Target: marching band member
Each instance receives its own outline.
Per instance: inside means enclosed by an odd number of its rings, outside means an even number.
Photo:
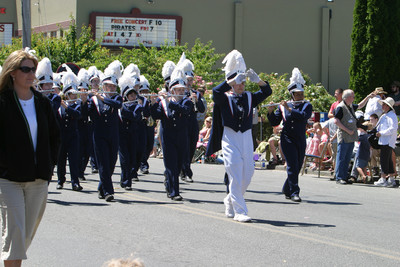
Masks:
[[[283,186],[282,192],[288,200],[289,199],[295,202],[301,202],[301,199],[299,195],[300,189],[298,183],[298,176],[301,169],[304,158],[306,146],[306,137],[305,135],[307,122],[312,114],[312,105],[306,101],[298,103],[293,103],[285,101],[282,101],[278,109],[274,112],[275,107],[268,107],[268,118],[272,126],[278,126],[283,119],[283,128],[281,134],[281,147],[287,163],[287,178]],[[304,100],[304,86],[305,82],[298,68],[293,68],[292,75],[288,88],[293,101],[300,101]]]
[[[96,66],[90,66],[88,69],[89,80],[90,90],[93,91],[99,91],[100,87],[100,82],[103,77],[104,76],[102,72],[98,70]],[[98,169],[96,161],[94,149],[93,144],[93,126],[92,122],[89,116],[89,124],[88,128],[89,134],[91,137],[89,143],[90,141],[90,147],[92,147],[91,151],[90,152],[90,163],[92,171],[92,173],[98,173]],[[89,94],[89,100],[92,96],[92,94]]]
[[[163,158],[165,169],[165,179],[164,183],[168,197],[175,201],[181,201],[184,199],[180,196],[179,187],[179,176],[183,161],[183,156],[187,148],[187,117],[191,109],[193,109],[193,104],[189,99],[185,97],[186,83],[186,78],[184,72],[180,66],[177,66],[171,75],[171,80],[169,83],[169,90],[174,95],[170,97],[166,96],[169,94],[164,94],[165,98],[161,98],[158,102],[155,102],[155,98],[152,98],[151,115],[154,119],[161,119],[161,124],[160,133],[163,151]]]
[[[142,174],[148,174],[149,172],[149,166],[148,161],[151,151],[152,153],[154,142],[154,136],[155,128],[156,124],[151,116],[149,115],[148,117],[144,117],[144,122],[146,126],[145,128],[146,130],[146,144],[142,159],[140,165],[140,170]],[[146,76],[141,75],[140,80],[139,95],[146,95],[150,94],[150,85],[148,81],[145,77]],[[143,104],[149,111],[150,107],[150,102],[147,100],[151,98],[149,98],[143,97]]]
[[[98,188],[99,198],[104,199],[108,202],[112,201],[114,198],[114,189],[112,183],[112,177],[117,159],[118,153],[119,134],[118,117],[118,111],[122,106],[122,97],[116,93],[118,82],[118,78],[120,78],[123,67],[121,63],[117,60],[109,64],[109,66],[105,69],[102,84],[104,92],[93,92],[94,96],[90,99],[88,107],[90,119],[93,121],[93,142],[96,159],[98,165],[100,180]]]
[[[57,174],[58,178],[57,189],[62,189],[66,179],[65,177],[66,173],[66,162],[68,157],[70,172],[72,189],[75,191],[80,191],[83,189],[80,185],[78,175],[79,177],[79,142],[78,121],[81,116],[81,109],[77,96],[77,87],[79,83],[77,78],[74,73],[69,71],[64,73],[62,78],[63,86],[63,93],[67,100],[62,100],[58,113],[59,122],[61,130],[61,144],[57,166]]]
[[[137,99],[137,92],[134,86],[136,82],[136,78],[129,75],[125,75],[125,72],[119,81],[119,86],[121,89],[121,95],[125,103],[123,103],[120,113],[119,146],[119,156],[121,167],[121,177],[120,186],[126,190],[132,190],[132,180],[134,173],[134,169],[136,158],[136,152],[139,140],[138,140],[136,132],[137,128],[137,123],[142,120],[142,111],[141,100]]]
[[[261,80],[255,72],[251,69],[245,74],[246,68],[245,62],[241,53],[236,50],[232,50],[225,58],[222,63],[226,64],[224,68],[226,81],[213,88],[213,98],[215,103],[213,114],[213,123],[211,137],[207,149],[206,155],[208,156],[222,148],[225,168],[229,179],[229,192],[224,199],[225,211],[226,216],[240,222],[247,222],[251,221],[244,198],[244,195],[250,182],[254,172],[253,153],[253,144],[251,131],[252,125],[252,113],[254,108],[272,93],[269,84]],[[246,74],[251,81],[257,83],[261,87],[258,92],[252,93],[245,91],[245,86]]]
[[[54,90],[52,90],[53,86],[53,73],[51,64],[50,60],[46,57],[45,56],[38,64],[38,66],[36,72],[36,77],[38,81],[38,88],[40,92],[41,92],[50,99],[53,110],[55,115],[57,115],[61,104],[61,97],[57,94],[54,93]]]
[[[146,100],[142,97],[136,96],[140,86],[140,71],[137,65],[133,64],[129,64],[124,71],[124,75],[128,75],[133,78],[134,82],[133,86],[136,92],[135,99],[140,99],[140,104],[135,104],[140,106],[140,113],[142,117],[139,121],[135,121],[134,139],[136,139],[134,155],[134,164],[132,172],[132,181],[139,181],[138,176],[138,172],[143,156],[145,152],[146,144],[146,130],[147,126],[143,119],[150,116],[150,110]]]
[[[177,65],[182,65],[187,79],[187,83],[188,95],[191,99],[193,103],[193,108],[188,115],[188,150],[183,160],[183,164],[182,168],[181,179],[187,182],[193,182],[192,175],[193,177],[193,173],[190,167],[192,159],[194,155],[196,149],[197,143],[199,136],[199,128],[197,120],[197,112],[204,112],[205,108],[203,102],[199,99],[201,98],[200,93],[192,88],[194,77],[194,72],[193,74],[194,66],[190,60],[186,59],[185,54],[183,53],[180,60]]]
[[[54,94],[59,95],[60,95],[61,91],[61,82],[62,74],[60,73],[53,73],[53,84],[52,89],[54,90]]]
[[[89,75],[87,69],[81,68],[78,73],[78,79],[79,83],[78,88],[80,95],[81,103],[80,101],[81,109],[81,117],[78,121],[78,128],[80,140],[80,153],[79,160],[80,158],[79,177],[80,180],[86,180],[84,173],[90,158],[91,151],[93,151],[93,143],[92,139],[93,131],[91,128],[91,122],[89,121],[88,108],[88,101],[89,79]]]

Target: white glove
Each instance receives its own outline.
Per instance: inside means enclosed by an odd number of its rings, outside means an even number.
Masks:
[[[250,68],[246,73],[246,75],[249,79],[250,81],[255,83],[259,83],[261,80],[258,75],[254,70]]]
[[[243,73],[238,73],[234,79],[234,80],[236,84],[240,84],[244,82],[246,79],[246,75]]]

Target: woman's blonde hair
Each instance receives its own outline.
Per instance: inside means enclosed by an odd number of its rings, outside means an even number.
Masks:
[[[36,68],[38,64],[37,58],[33,55],[29,53],[24,49],[20,50],[18,50],[11,53],[4,62],[2,71],[0,74],[0,93],[9,88],[13,88],[13,80],[11,76],[11,72],[15,71],[17,69],[21,66],[22,61],[26,59],[31,60],[34,64]]]

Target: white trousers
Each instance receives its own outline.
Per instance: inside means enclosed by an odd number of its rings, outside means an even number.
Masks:
[[[27,259],[26,252],[32,241],[45,210],[48,190],[48,181],[37,179],[33,182],[14,182],[0,178],[0,204],[1,212],[2,234],[2,243],[1,260],[20,260]]]
[[[224,127],[224,130],[222,140],[222,149],[225,168],[229,178],[229,189],[228,200],[232,203],[235,214],[242,214],[247,215],[248,212],[244,198],[244,195],[249,185],[254,172],[253,151],[253,143],[251,129],[243,133],[234,131],[228,127]]]

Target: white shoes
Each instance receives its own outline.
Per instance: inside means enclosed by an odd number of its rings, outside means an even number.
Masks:
[[[232,204],[230,200],[229,195],[227,195],[224,199],[225,209],[225,213],[226,217],[231,218],[235,217],[234,216],[234,212]]]
[[[386,179],[385,178],[381,178],[376,182],[374,182],[375,187],[376,186],[387,187],[388,185],[388,183]]]
[[[389,177],[387,183],[388,183],[387,187],[391,187],[392,188],[397,186],[395,179],[393,177]]]
[[[252,220],[249,216],[242,214],[237,214],[234,216],[234,220],[240,222],[250,222]]]

